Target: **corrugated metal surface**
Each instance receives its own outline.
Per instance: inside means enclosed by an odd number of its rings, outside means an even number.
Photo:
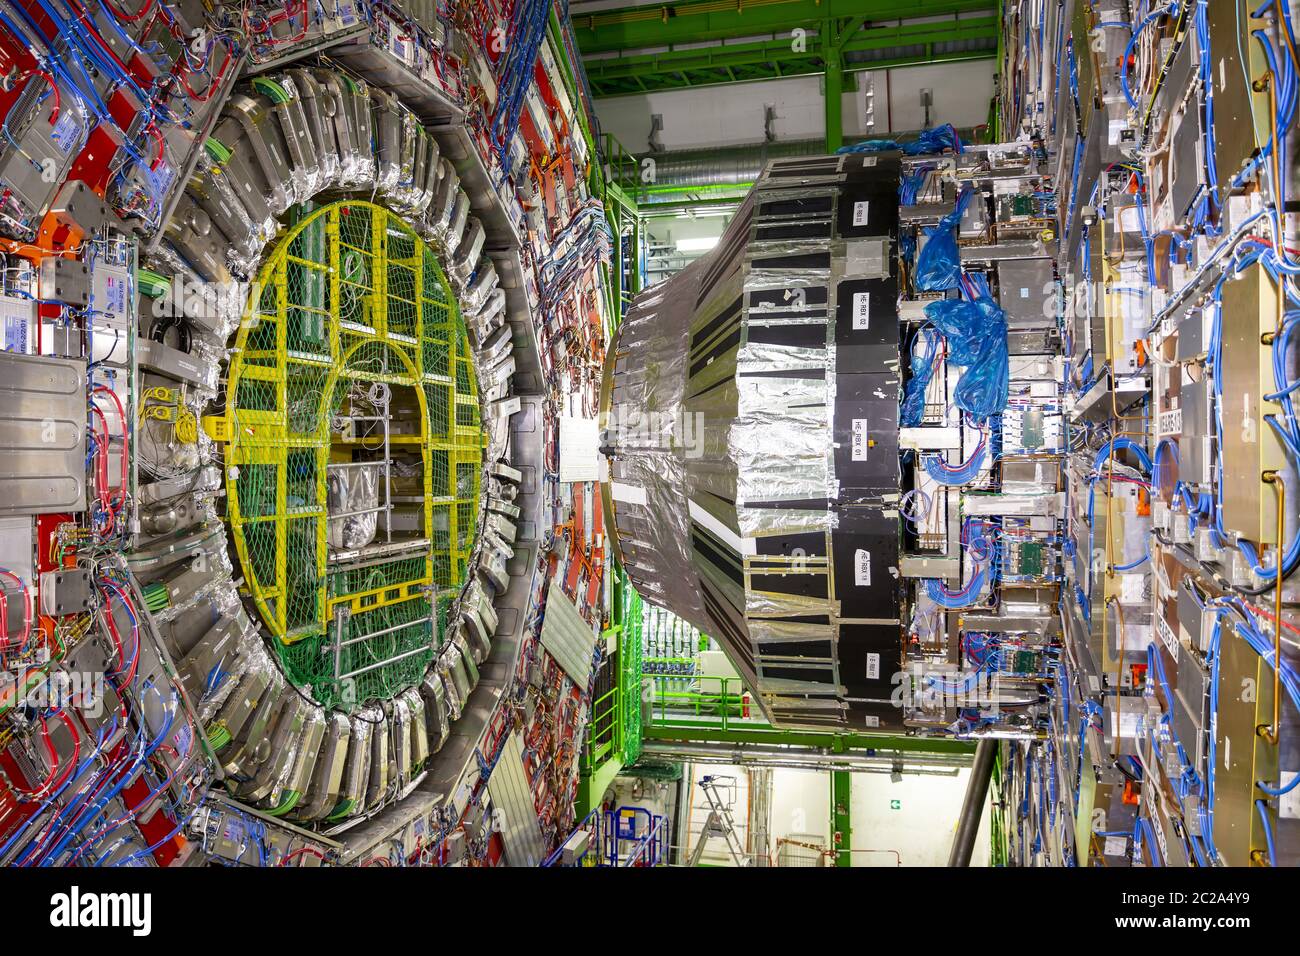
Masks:
[[[532,795],[524,769],[522,737],[517,729],[508,738],[488,781],[488,790],[494,807],[498,812],[494,819],[499,824],[507,863],[511,866],[539,866],[545,856],[545,849]]]
[[[6,352],[0,352],[0,483],[5,489],[0,501],[0,514],[31,514],[84,511],[86,507],[85,485],[86,433],[86,365],[84,361]]]
[[[581,616],[573,603],[553,579],[548,592],[541,638],[542,644],[578,686],[585,688],[590,677],[595,640],[595,635],[591,627]]]

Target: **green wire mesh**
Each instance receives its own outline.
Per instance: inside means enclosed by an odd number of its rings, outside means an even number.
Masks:
[[[472,354],[455,299],[433,252],[399,218],[369,202],[345,201],[318,208],[300,207],[290,216],[294,224],[261,268],[233,352],[227,390],[227,515],[249,595],[255,603],[289,678],[324,705],[351,711],[372,700],[389,698],[420,681],[446,628],[447,605],[466,577],[477,520],[484,440]],[[382,531],[358,550],[331,546],[328,480],[332,467],[370,461],[382,477],[383,437],[376,418],[388,418],[395,541],[424,542],[393,557],[374,545],[388,544]]]

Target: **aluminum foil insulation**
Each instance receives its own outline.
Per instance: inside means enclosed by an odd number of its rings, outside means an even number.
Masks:
[[[776,725],[842,728],[902,727],[902,711],[889,701],[901,660],[898,414],[900,375],[897,261],[899,154],[783,158],[769,165],[712,253],[636,297],[608,355],[601,428],[610,471],[603,491],[616,546],[632,581],[645,598],[670,610],[719,641],[769,717]]]

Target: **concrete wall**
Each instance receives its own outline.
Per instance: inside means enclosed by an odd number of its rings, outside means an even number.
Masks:
[[[850,811],[852,827],[853,860],[855,866],[895,866],[897,862],[896,851],[904,866],[945,866],[970,772],[962,768],[955,777],[905,774],[900,782],[892,782],[888,774],[854,774]],[[981,867],[988,865],[991,815],[986,807],[970,865]]]
[[[970,771],[962,768],[954,776],[908,773],[897,783],[886,773],[853,773],[850,807],[852,864],[857,867],[945,866]],[[772,857],[778,856],[781,838],[791,838],[831,849],[831,774],[822,771],[776,768],[773,772],[773,792],[769,827]],[[673,841],[689,850],[698,839],[709,810],[698,782],[705,774],[736,777],[737,787],[733,811],[742,844],[746,842],[750,795],[748,773],[741,767],[695,764],[691,769],[692,791],[688,834],[675,836]],[[971,863],[972,867],[988,866],[991,816],[986,806]],[[732,865],[724,840],[711,838],[701,862],[721,866]]]
[[[762,142],[766,104],[776,109],[775,134],[778,141],[823,138],[825,134],[822,81],[818,75],[787,79],[621,96],[596,100],[596,109],[603,132],[615,135],[634,155],[646,151],[653,113],[661,114],[665,125],[660,135],[665,151]],[[919,91],[927,87],[933,92],[932,123],[974,127],[985,121],[993,89],[994,59],[858,73],[858,90],[843,93],[843,120],[845,136],[882,136],[890,131],[889,118],[892,109],[893,130],[917,130],[924,124]],[[874,89],[874,129],[864,128],[865,90]]]

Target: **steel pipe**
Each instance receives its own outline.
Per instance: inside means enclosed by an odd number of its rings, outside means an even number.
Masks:
[[[989,787],[998,741],[986,737],[978,742],[967,791],[965,796],[948,862],[949,867],[969,867]]]

